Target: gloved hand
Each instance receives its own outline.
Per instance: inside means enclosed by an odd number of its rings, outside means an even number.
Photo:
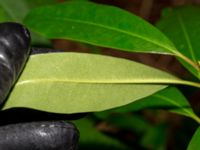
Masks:
[[[62,121],[38,121],[40,122],[19,123],[15,124],[11,124],[5,125],[0,127],[0,150],[72,150],[76,149],[78,141],[79,135],[78,131],[73,124]],[[19,76],[30,54],[31,49],[30,46],[30,42],[31,40],[29,31],[21,25],[16,23],[6,22],[8,23],[1,23],[0,26],[0,105],[3,105],[11,89],[15,83]],[[48,48],[43,51],[40,49],[33,49],[32,54],[47,52],[52,52]],[[14,113],[12,117],[17,117]],[[3,119],[0,118],[1,125]]]

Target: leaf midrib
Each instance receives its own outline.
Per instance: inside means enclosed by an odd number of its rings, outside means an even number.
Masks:
[[[175,83],[182,84],[183,84],[188,81],[186,81],[175,79],[170,79],[166,80],[160,79],[149,79],[125,80],[74,80],[64,79],[46,78],[42,79],[43,78],[39,79],[35,79],[20,81],[16,83],[16,86],[20,85],[29,84],[35,84],[55,82],[61,83],[59,82],[66,83],[72,83],[89,84],[156,84],[154,83],[161,84],[177,84]]]
[[[68,22],[75,22],[81,24],[86,24],[99,27],[112,30],[112,31],[116,31],[120,33],[126,34],[130,36],[138,38],[153,44],[158,46],[167,50],[173,54],[177,54],[176,50],[174,50],[166,46],[164,46],[155,41],[150,40],[152,39],[145,38],[141,36],[140,36],[137,34],[135,34],[122,30],[121,29],[108,26],[100,24],[99,24],[92,22],[85,21],[81,20],[76,20],[68,18],[62,18],[54,17],[53,19],[56,20],[60,21],[61,20]],[[46,17],[45,19],[52,21],[52,19],[53,18],[50,18]],[[45,20],[40,20],[43,21]]]
[[[159,85],[164,84],[164,85],[175,84],[186,85],[200,88],[200,84],[195,82],[184,80],[178,79],[180,78],[164,79],[147,79],[143,78],[134,80],[101,80],[97,79],[95,80],[83,79],[84,80],[73,79],[75,80],[71,79],[69,81],[69,79],[45,78],[42,78],[38,79],[34,79],[20,80],[14,85],[17,86],[18,86],[26,84],[35,84],[51,82],[69,83],[82,84],[161,84]]]

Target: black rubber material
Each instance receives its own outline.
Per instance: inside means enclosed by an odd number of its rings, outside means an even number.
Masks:
[[[84,113],[68,114],[63,114],[51,113],[37,110],[26,108],[13,108],[11,109],[0,111],[0,126],[4,126],[10,124],[22,123],[33,122],[42,121],[55,120],[53,121],[60,120],[75,120],[80,119],[84,117],[87,117],[85,116],[89,114],[88,113]]]
[[[0,23],[0,103],[1,105],[9,93],[10,90],[17,79],[29,55],[30,49],[30,42],[31,40],[29,31],[23,26],[17,23],[8,22],[4,23]]]
[[[62,121],[54,121],[50,122],[35,122],[19,124],[14,124],[0,127],[0,150],[73,150],[77,149],[77,146],[79,137],[79,133],[78,131],[73,124]]]
[[[75,150],[78,144],[79,135],[78,131],[73,124],[62,121],[48,121],[42,122],[38,122],[20,123],[2,126],[0,128],[0,150]],[[30,51],[30,42],[31,40],[29,31],[23,26],[17,23],[7,22],[0,24],[0,105],[4,102],[10,91],[12,87],[15,83],[19,76],[30,54],[32,55],[37,54],[57,52],[64,52],[62,51],[44,48],[32,48]],[[4,112],[0,112],[5,118]],[[6,121],[2,119],[3,125]],[[21,116],[16,114],[16,117],[20,117]],[[12,116],[15,117],[15,114],[12,113]],[[30,118],[28,121],[34,118]]]

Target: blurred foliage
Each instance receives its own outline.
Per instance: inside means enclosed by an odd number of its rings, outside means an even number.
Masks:
[[[113,149],[118,150],[131,150],[126,146],[124,145],[119,141],[108,136],[106,136],[102,133],[97,130],[94,125],[94,122],[87,118],[83,118],[85,119],[81,119],[73,122],[75,123],[75,124],[78,128],[80,132],[81,137],[80,135],[79,149],[82,150],[87,150],[91,149],[102,150],[102,149],[107,150]]]
[[[54,4],[58,1],[54,0],[18,0],[17,2],[13,0],[0,0],[0,22],[12,21],[16,22],[23,23],[23,21],[24,17],[28,14],[30,10],[36,7],[47,5]],[[37,33],[33,32],[31,32],[32,40],[32,45],[48,46],[48,47],[50,46],[50,42],[46,38],[42,37]]]

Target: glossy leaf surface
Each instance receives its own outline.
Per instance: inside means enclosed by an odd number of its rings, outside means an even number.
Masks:
[[[188,146],[187,150],[196,150],[200,148],[200,141],[199,143],[200,139],[200,128],[198,128],[192,138]]]
[[[164,10],[163,14],[162,19],[158,22],[157,27],[163,31],[175,45],[180,52],[192,60],[196,63],[200,58],[200,53],[199,49],[200,45],[199,41],[200,39],[200,31],[199,27],[200,23],[200,17],[199,15],[200,11],[200,7],[194,6],[185,6],[183,7],[171,8]],[[199,77],[200,77],[198,74],[198,70],[195,69],[191,66],[182,61],[181,61],[193,74]]]
[[[25,24],[31,29],[43,35],[48,38],[55,39],[55,38],[68,39],[86,43],[100,46],[113,48],[128,51],[160,53],[176,54],[177,51],[173,44],[168,40],[164,34],[148,23],[140,18],[132,14],[118,8],[111,6],[102,5],[89,2],[77,1],[72,2],[68,2],[56,5],[50,6],[41,7],[33,10],[29,13],[25,20]]]
[[[180,83],[184,84],[185,82],[169,74],[147,66],[135,62],[117,58],[89,54],[67,53],[55,53],[53,54],[44,54],[31,56],[21,76],[10,95],[4,107],[4,109],[12,107],[28,107],[46,111],[62,113],[74,113],[81,112],[100,111],[124,105],[145,97],[165,88],[168,85],[160,84],[161,83]]]

